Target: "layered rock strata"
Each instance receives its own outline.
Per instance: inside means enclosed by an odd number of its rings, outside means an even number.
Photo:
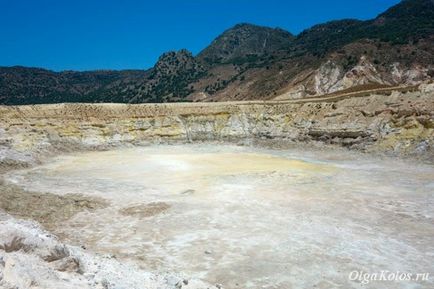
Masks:
[[[231,141],[268,139],[277,142],[305,142],[318,141],[366,151],[378,151],[401,155],[416,154],[429,158],[433,155],[434,133],[434,84],[423,85],[416,91],[391,91],[367,95],[362,94],[297,101],[275,102],[247,102],[125,105],[121,104],[69,104],[22,106],[0,106],[0,160],[4,163],[14,164],[25,163],[41,155],[58,150],[63,151],[82,149],[98,149],[129,144],[139,145],[152,142],[191,141]]]

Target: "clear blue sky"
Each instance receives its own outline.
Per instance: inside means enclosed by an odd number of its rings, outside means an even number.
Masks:
[[[238,23],[245,22],[266,26],[282,28],[296,34],[313,25],[334,19],[350,18],[367,19],[372,18],[389,7],[399,2],[398,0],[313,0],[295,1],[273,0],[172,0],[147,1],[125,0],[0,0],[0,66],[20,65],[46,68],[56,70],[75,70],[148,68],[154,64],[160,54],[166,51],[186,48],[196,54],[226,29]]]

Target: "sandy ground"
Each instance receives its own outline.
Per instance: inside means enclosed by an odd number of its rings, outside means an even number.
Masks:
[[[20,187],[15,185],[5,184],[0,179],[0,208],[9,214],[21,219],[28,219],[37,221],[48,229],[53,229],[55,224],[61,223],[69,219],[76,214],[84,210],[92,211],[106,207],[107,203],[102,199],[86,197],[78,194],[68,194],[63,196],[47,193],[29,192],[24,190]]]
[[[360,288],[360,281],[350,281],[347,276],[355,270],[373,273],[384,271],[434,274],[434,167],[395,160],[369,158],[365,155],[336,151],[271,150],[234,146],[198,145],[167,145],[75,154],[59,157],[49,163],[34,168],[11,172],[6,177],[7,181],[29,190],[51,193],[62,196],[74,194],[104,202],[104,207],[74,212],[69,218],[53,224],[54,232],[62,237],[65,242],[85,246],[94,252],[114,254],[120,260],[157,271],[167,270],[184,273],[212,284],[222,284],[224,288]],[[372,281],[364,288],[434,288],[433,278],[427,281]]]

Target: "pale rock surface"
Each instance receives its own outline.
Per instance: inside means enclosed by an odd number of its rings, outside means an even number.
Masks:
[[[332,60],[325,62],[316,70],[303,73],[289,84],[287,90],[283,93],[274,98],[275,100],[298,99],[308,96],[318,96],[338,92],[343,90],[368,84],[373,84],[393,86],[400,85],[416,85],[430,79],[428,72],[428,68],[418,65],[414,65],[410,67],[405,67],[398,62],[393,63],[386,71],[378,71],[374,64],[363,55],[356,65],[345,70],[341,65]]]
[[[433,84],[425,83],[416,92],[413,88],[396,90],[383,93],[372,93],[358,92],[344,96],[279,102],[205,103],[146,105],[100,104],[71,104],[10,107],[0,106],[0,155],[1,164],[16,167],[34,164],[41,156],[57,154],[59,152],[108,148],[113,147],[165,142],[217,141],[235,141],[271,139],[276,142],[306,142],[319,141],[341,145],[354,149],[368,151],[377,151],[402,155],[419,153],[420,149],[415,150],[421,142],[428,143],[426,157],[431,150],[434,139],[434,119]]]
[[[166,273],[153,273],[142,270],[133,265],[123,264],[118,261],[112,256],[99,256],[86,253],[83,249],[63,244],[54,236],[42,229],[35,222],[17,220],[0,212],[0,247],[0,269],[0,288],[7,289],[11,288],[24,289],[33,288],[56,289],[61,288],[69,289],[83,288],[114,289],[153,288],[166,289],[173,288],[180,289],[184,284],[184,288],[211,288],[211,286],[197,280],[188,280],[188,287],[182,281],[187,280],[185,276]]]

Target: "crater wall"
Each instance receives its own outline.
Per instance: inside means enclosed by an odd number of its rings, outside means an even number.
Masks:
[[[0,160],[4,163],[14,163],[27,162],[47,153],[83,149],[94,149],[131,144],[139,145],[152,142],[269,140],[285,143],[307,143],[311,142],[333,144],[366,151],[377,151],[400,155],[416,154],[432,160],[434,148],[434,92],[433,85],[428,85],[419,91],[399,92],[333,99],[314,99],[310,101],[269,102],[148,104],[130,105],[120,104],[72,104],[17,106],[0,106]]]

